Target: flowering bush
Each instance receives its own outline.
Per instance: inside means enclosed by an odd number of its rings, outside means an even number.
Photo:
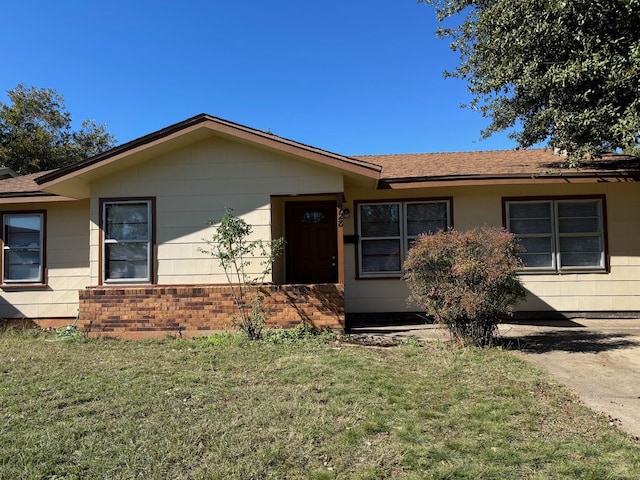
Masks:
[[[498,228],[482,227],[463,232],[452,230],[431,235],[421,235],[409,251],[408,257],[404,264],[405,278],[411,291],[409,300],[425,310],[437,322],[446,326],[454,338],[480,346],[491,345],[497,332],[497,325],[504,316],[511,313],[514,305],[525,297],[526,292],[516,272],[520,264],[517,254],[520,250],[512,234]]]

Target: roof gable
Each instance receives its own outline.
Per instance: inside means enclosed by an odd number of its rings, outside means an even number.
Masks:
[[[141,161],[147,160],[163,148],[171,148],[176,149],[212,136],[217,136],[247,143],[297,157],[356,175],[375,180],[379,178],[381,167],[365,160],[340,155],[231,122],[205,114],[201,114],[111,149],[103,153],[74,164],[38,177],[35,182],[44,189],[55,192],[65,189],[56,188],[57,184],[74,181],[77,185],[79,178],[88,181],[110,173],[114,169],[116,164],[132,162],[134,157]]]

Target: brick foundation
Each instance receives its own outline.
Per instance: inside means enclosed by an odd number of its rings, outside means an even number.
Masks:
[[[193,336],[206,335],[214,331],[233,329],[230,315],[236,312],[230,285],[183,285],[179,286],[153,286],[89,287],[79,292],[79,326],[83,331],[93,335],[105,335],[123,338],[149,338],[170,335]],[[268,286],[263,289],[265,296],[265,306],[270,312],[267,326],[292,327],[304,322],[317,328],[344,329],[344,286],[339,284],[319,284],[315,285],[294,285]]]

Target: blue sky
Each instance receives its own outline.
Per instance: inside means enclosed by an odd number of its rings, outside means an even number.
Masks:
[[[448,43],[435,37],[436,22],[433,8],[412,0],[235,1],[231,0],[113,0],[108,2],[78,1],[7,0],[3,4],[0,31],[0,101],[7,103],[6,91],[21,83],[30,86],[53,88],[63,95],[77,127],[87,117],[105,124],[120,144],[203,112],[344,155],[506,149],[516,147],[504,134],[480,141],[480,130],[489,123],[478,113],[458,106],[468,100],[464,82],[443,78],[442,71],[457,65],[457,54],[449,50]]]

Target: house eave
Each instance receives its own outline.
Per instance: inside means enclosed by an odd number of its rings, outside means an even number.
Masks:
[[[391,189],[430,188],[448,186],[466,186],[532,184],[604,183],[623,183],[640,181],[640,172],[613,172],[600,174],[591,172],[581,173],[546,174],[526,174],[516,175],[512,174],[498,175],[456,175],[444,176],[391,178],[381,179],[378,185],[378,190]]]
[[[64,202],[77,200],[77,199],[58,195],[53,195],[43,192],[22,192],[18,194],[14,193],[4,194],[0,194],[0,204],[14,204],[37,203]]]

